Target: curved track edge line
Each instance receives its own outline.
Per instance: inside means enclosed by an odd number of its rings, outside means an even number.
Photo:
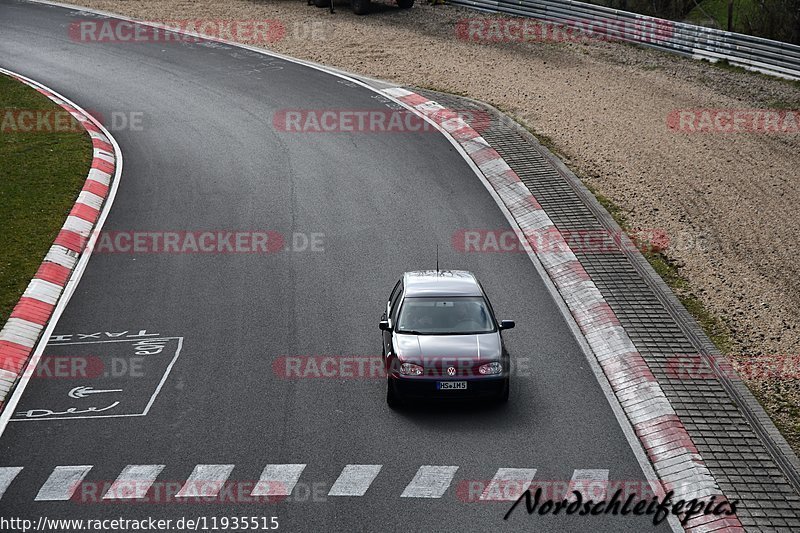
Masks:
[[[94,117],[69,99],[40,83],[18,73],[0,67],[0,73],[7,75],[31,87],[67,111],[80,123],[91,138],[92,146],[92,163],[84,184],[66,220],[36,273],[11,313],[9,319],[0,331],[0,435],[2,435],[24,391],[40,360],[48,340],[73,294],[86,268],[98,237],[116,196],[122,170],[122,154],[119,145],[107,129]]]

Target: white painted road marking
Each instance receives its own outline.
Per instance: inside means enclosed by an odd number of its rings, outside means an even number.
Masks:
[[[580,493],[584,502],[591,500],[596,502],[604,500],[607,494],[609,470],[603,469],[576,469],[573,474],[566,497],[567,500],[574,501],[578,498],[572,492],[576,491]]]
[[[234,467],[234,465],[216,465],[202,464],[196,466],[192,472],[189,478],[177,494],[176,497],[214,497],[219,493]]]
[[[513,501],[518,499],[529,487],[537,471],[536,469],[504,468],[499,468],[491,481],[480,496],[480,500],[497,501]]]
[[[258,482],[251,493],[252,496],[286,496],[290,495],[302,472],[305,468],[307,464],[270,464],[265,467]]]
[[[0,467],[0,498],[1,498],[10,484],[24,467]]]
[[[473,502],[478,490],[482,491],[478,499],[484,501],[514,501],[534,484],[537,468],[498,468],[493,478],[485,487],[475,482],[475,490],[470,497]],[[144,499],[166,465],[135,465],[126,465],[102,497],[103,500],[125,500]],[[216,497],[224,487],[235,465],[229,464],[197,464],[175,497]],[[459,467],[423,465],[419,468],[400,496],[406,498],[442,498],[450,486]],[[258,481],[251,492],[251,496],[291,496],[307,464],[268,464],[264,468]],[[76,466],[56,466],[41,488],[34,501],[65,501],[71,499],[93,465]],[[363,497],[381,472],[383,464],[346,464],[328,491],[328,496]],[[575,469],[568,487],[568,492],[562,495],[553,494],[554,498],[576,499],[571,491],[578,491],[584,500],[602,501],[608,496],[609,469]],[[24,467],[0,467],[0,499],[23,468]]]
[[[94,418],[117,418],[146,416],[154,403],[169,376],[174,365],[181,353],[183,344],[183,337],[162,337],[155,339],[146,339],[152,342],[173,340],[177,343],[175,352],[166,367],[154,391],[141,412],[116,412],[103,415],[103,411],[109,411],[121,403],[116,401],[112,405],[101,408],[93,407],[84,410],[75,408],[67,412],[44,409],[31,409],[14,412],[10,421],[35,421],[68,420]],[[145,334],[146,330],[140,330],[138,335],[128,335],[123,339],[65,342],[60,342],[54,345],[59,346],[95,345],[102,343],[114,344],[125,343],[136,343],[142,340],[134,337],[159,334]],[[92,334],[76,334],[82,338],[98,336],[103,333],[107,336],[116,337],[124,335],[127,331],[121,333],[99,332]],[[2,419],[9,410],[7,406],[0,416],[0,430],[2,427]],[[25,376],[32,375],[27,369]],[[144,399],[138,397],[133,400]],[[68,337],[66,334],[60,337]]]
[[[128,465],[123,470],[103,497],[103,499],[133,499],[144,498],[147,492],[165,465]]]
[[[344,468],[339,476],[332,486],[328,494],[330,496],[363,496],[381,470],[382,465],[347,464]]]
[[[72,398],[78,399],[83,398],[91,394],[98,394],[116,392],[123,392],[123,389],[106,389],[96,390],[90,386],[80,386],[72,389],[68,392],[68,396]]]
[[[57,466],[43,485],[35,498],[35,501],[66,501],[70,499],[87,473],[91,470],[92,465],[83,465],[79,466]]]
[[[406,487],[400,497],[439,498],[443,495],[450,485],[455,474],[459,467],[457,466],[435,466],[425,465],[420,467],[412,480]]]

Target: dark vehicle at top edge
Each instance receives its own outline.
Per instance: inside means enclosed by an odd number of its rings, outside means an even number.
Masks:
[[[369,13],[370,10],[371,0],[350,0],[351,5],[354,13],[358,15],[363,15]],[[333,8],[331,4],[331,0],[308,0],[309,5],[313,4],[317,7],[330,7],[333,13]],[[414,0],[395,0],[398,7],[402,9],[410,9],[414,5]]]
[[[498,321],[481,285],[472,273],[458,270],[406,272],[396,284],[391,293],[379,325],[382,332],[383,354],[387,375],[387,402],[392,409],[408,399],[435,398],[451,399],[466,398],[487,398],[505,402],[509,395],[509,358],[500,331],[516,326],[513,320]]]

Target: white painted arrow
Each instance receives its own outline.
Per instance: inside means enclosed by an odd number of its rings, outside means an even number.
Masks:
[[[76,387],[69,391],[68,395],[73,398],[79,399],[87,396],[90,394],[106,393],[117,392],[122,392],[122,389],[96,390],[89,386],[79,386],[81,387]]]

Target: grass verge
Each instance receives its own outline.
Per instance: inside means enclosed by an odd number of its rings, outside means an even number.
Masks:
[[[728,10],[728,0],[703,0],[687,14],[686,20],[694,24],[707,24],[712,20],[714,26],[720,29],[727,30]],[[754,0],[735,0],[732,21],[733,24],[732,31],[740,33],[752,34],[750,27],[750,21],[754,21],[759,19],[759,8],[758,3]]]
[[[92,148],[89,137],[73,119],[72,127],[63,132],[21,131],[18,111],[38,110],[45,111],[63,111],[60,107],[30,87],[0,73],[0,248],[3,252],[0,256],[0,326],[5,323],[11,311],[38,268],[56,236],[82,187],[91,164]]]

